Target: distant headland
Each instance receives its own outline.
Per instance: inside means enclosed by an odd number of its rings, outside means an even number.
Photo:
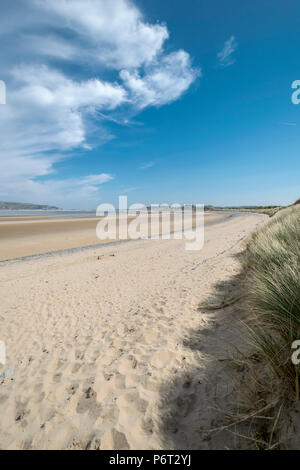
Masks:
[[[26,203],[10,202],[0,201],[0,210],[58,210],[59,208],[54,206],[44,205],[34,204],[30,203]]]

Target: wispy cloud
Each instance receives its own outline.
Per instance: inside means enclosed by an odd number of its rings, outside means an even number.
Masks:
[[[121,190],[122,194],[126,195],[126,194],[137,190],[139,188],[137,187],[128,187]]]
[[[12,198],[16,201],[30,202],[35,201],[46,204],[50,201],[51,203],[63,208],[91,208],[96,207],[100,197],[100,186],[114,179],[112,175],[103,173],[87,175],[80,178],[61,178],[57,179],[49,178],[38,180],[32,178],[32,171],[27,169],[28,174],[15,174],[13,178],[6,179],[0,176],[0,198],[5,199],[7,191],[15,196]],[[35,171],[39,174],[43,171],[40,167]]]
[[[234,59],[233,55],[236,50],[238,46],[238,44],[234,36],[232,35],[225,43],[222,50],[217,54],[218,62],[221,67],[227,67],[231,65],[235,62],[235,57]]]
[[[130,100],[140,109],[150,106],[161,106],[172,102],[179,98],[190,86],[197,76],[201,75],[201,71],[192,69],[191,62],[189,54],[182,50],[180,50],[163,57],[159,60],[147,65],[146,72],[142,75],[136,70],[133,71],[125,70],[120,71],[120,76],[129,92]]]
[[[157,163],[153,161],[148,161],[150,162],[146,162],[144,163],[140,166],[139,167],[140,170],[144,170],[148,169],[152,167]]]
[[[7,88],[7,105],[0,107],[0,172],[3,184],[1,190],[6,196],[16,197],[11,187],[27,190],[35,185],[40,177],[49,175],[55,171],[57,163],[77,152],[85,152],[114,137],[109,130],[109,121],[129,123],[132,117],[145,107],[165,105],[179,99],[201,73],[193,67],[189,54],[182,50],[165,52],[164,45],[170,34],[165,24],[149,23],[132,0],[18,0],[18,8],[14,8],[9,0],[2,0],[0,38],[7,45],[0,57],[0,65]]]
[[[298,124],[294,122],[281,122],[282,125],[289,126],[295,126]]]

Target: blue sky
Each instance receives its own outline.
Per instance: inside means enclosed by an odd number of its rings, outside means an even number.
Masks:
[[[0,78],[6,82],[8,104],[0,106],[0,199],[6,200],[54,204],[66,208],[93,208],[102,202],[116,202],[119,194],[127,194],[130,202],[155,203],[200,203],[220,205],[289,204],[299,196],[300,163],[299,154],[300,105],[291,104],[292,82],[300,78],[299,63],[300,37],[300,4],[295,0],[276,2],[272,0],[163,0],[61,0],[15,0],[14,5],[8,0],[2,0],[0,30],[2,49],[0,60]]]

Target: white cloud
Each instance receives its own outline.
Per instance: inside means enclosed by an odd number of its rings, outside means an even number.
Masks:
[[[190,86],[193,81],[200,75],[200,71],[192,68],[190,60],[189,54],[181,50],[165,56],[148,66],[145,73],[142,77],[137,70],[131,72],[127,70],[121,70],[120,75],[125,85],[131,91],[131,98],[136,104],[139,109],[143,108],[147,106],[159,106],[170,103],[180,97]]]
[[[155,164],[155,162],[153,161],[148,161],[150,162],[146,162],[142,164],[139,168],[141,170],[149,169],[150,168],[154,166]]]
[[[192,66],[189,54],[182,50],[166,54],[162,46],[169,36],[167,28],[164,24],[149,24],[132,0],[19,0],[17,9],[7,0],[2,0],[0,34],[6,47],[0,58],[0,64],[7,86],[7,105],[0,107],[0,154],[1,194],[12,200],[22,194],[26,197],[36,194],[35,202],[48,195],[52,204],[53,192],[48,191],[48,182],[39,182],[39,177],[55,173],[55,164],[79,151],[86,152],[95,146],[112,138],[107,125],[109,121],[129,123],[132,116],[147,106],[162,106],[178,99],[189,87],[199,74]],[[95,193],[95,185],[83,178],[84,184],[75,179],[61,180],[58,172],[56,192],[64,195],[73,193],[65,189],[72,184],[80,186],[81,193],[86,195]]]
[[[62,27],[67,27],[77,33],[78,39],[83,38],[88,48],[88,53],[100,62],[106,63],[105,65],[119,69],[125,67],[138,67],[147,62],[151,62],[161,50],[164,42],[169,36],[166,26],[159,24],[150,24],[144,21],[142,14],[132,2],[127,0],[62,0],[58,1],[48,0],[35,0],[35,4],[57,16],[54,20],[57,25],[57,18]]]
[[[6,199],[10,195],[10,199],[25,201],[41,201],[64,206],[72,204],[72,197],[79,205],[82,198],[89,202],[98,195],[96,186],[112,179],[109,175],[93,175],[79,179],[58,180],[39,182],[34,179],[54,172],[53,165],[67,156],[62,153],[80,147],[88,147],[86,141],[89,131],[86,126],[85,121],[86,116],[98,109],[114,109],[126,100],[126,92],[117,84],[101,82],[97,79],[78,82],[68,79],[60,72],[44,66],[22,66],[14,69],[13,74],[17,87],[10,95],[9,104],[0,108],[1,133],[3,137],[0,141],[0,179],[2,198]]]
[[[223,48],[217,55],[218,60],[220,66],[225,67],[232,65],[235,61],[236,60],[232,57],[234,53],[238,46],[238,44],[234,36],[232,35],[225,43]]]
[[[109,110],[114,109],[126,101],[126,92],[119,84],[103,82],[98,79],[92,79],[80,82],[76,82],[67,78],[60,72],[45,66],[20,66],[13,69],[12,74],[15,81],[15,89],[10,92],[7,105],[0,108],[0,116],[1,132],[3,137],[0,141],[0,160],[5,168],[9,154],[24,164],[25,158],[29,158],[29,163],[45,158],[48,163],[48,168],[63,156],[62,152],[69,151],[78,147],[89,148],[86,141],[90,131],[86,120],[97,111],[102,109]],[[50,158],[42,154],[46,152],[57,152]],[[108,134],[102,134],[102,139],[108,138]]]
[[[0,176],[0,197],[2,200],[8,191],[14,194],[14,200],[17,201],[29,202],[36,201],[41,204],[48,204],[50,200],[52,205],[56,205],[63,208],[88,208],[92,209],[96,207],[99,202],[101,195],[99,188],[101,185],[114,179],[112,175],[106,174],[87,175],[81,178],[49,179],[42,181],[35,181],[32,177],[32,173],[26,174],[14,174],[13,179],[4,179]]]
[[[49,180],[43,183],[42,191],[47,195],[49,190],[57,194],[55,202],[62,208],[62,205],[67,203],[69,206],[76,201],[76,207],[81,208],[83,203],[85,207],[94,208],[99,203],[100,197],[99,186],[114,179],[112,175],[103,173],[99,174],[88,175],[81,178],[73,178],[58,180]]]
[[[53,57],[59,59],[70,60],[74,59],[78,60],[78,49],[71,43],[62,38],[57,38],[53,35],[41,36],[27,33],[22,35],[22,46],[25,52],[32,54],[44,56]]]
[[[95,78],[80,82],[76,82],[65,77],[61,72],[49,68],[44,66],[22,66],[18,67],[13,70],[13,76],[21,84],[25,84],[25,86],[19,89],[17,93],[20,100],[24,103],[30,105],[43,107],[54,106],[58,108],[78,109],[82,107],[104,108],[109,110],[115,108],[124,102],[126,98],[126,92],[119,84],[104,82]]]

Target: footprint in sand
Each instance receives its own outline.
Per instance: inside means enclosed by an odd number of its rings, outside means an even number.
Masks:
[[[86,413],[87,411],[90,415],[94,415],[95,420],[100,413],[102,408],[101,404],[97,402],[97,393],[90,387],[88,387],[84,392],[82,397],[80,398],[78,402],[76,411],[80,414]]]
[[[157,368],[163,368],[167,367],[174,357],[174,353],[170,351],[166,350],[161,350],[163,351],[159,351],[153,355],[150,361],[151,365]]]
[[[101,447],[99,447],[103,450],[109,450],[113,449],[122,450],[129,450],[130,448],[127,440],[124,434],[114,429],[112,429],[105,433],[101,438]]]
[[[124,375],[128,374],[129,371],[133,369],[133,370],[136,369],[137,365],[137,361],[134,356],[128,355],[130,356],[124,357],[123,356],[119,362],[119,364],[118,369],[119,373]]]

